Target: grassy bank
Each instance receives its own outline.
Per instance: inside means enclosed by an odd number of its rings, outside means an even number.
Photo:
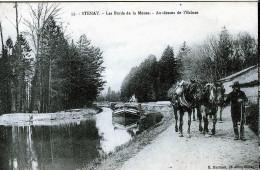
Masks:
[[[165,130],[173,123],[173,119],[172,114],[167,114],[160,123],[159,123],[140,134],[136,136],[131,140],[125,144],[118,147],[117,147],[113,153],[105,154],[100,158],[95,159],[91,164],[86,165],[83,169],[83,170],[98,169],[107,170],[118,169],[122,166],[125,161],[132,157],[140,151],[147,145],[151,143],[155,138]]]

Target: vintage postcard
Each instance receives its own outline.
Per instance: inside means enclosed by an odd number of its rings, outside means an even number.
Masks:
[[[41,1],[37,2],[0,2],[0,152],[0,169],[49,169],[53,170],[64,169],[83,169],[162,170],[166,169],[181,170],[236,169],[259,169],[259,138],[258,134],[259,112],[259,72],[258,41],[258,5],[257,1],[225,2],[207,1],[191,2],[176,1],[158,2],[109,1],[97,2],[54,2]]]

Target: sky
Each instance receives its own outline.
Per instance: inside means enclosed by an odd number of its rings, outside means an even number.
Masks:
[[[257,2],[105,2],[76,2],[59,3],[62,9],[62,13],[59,20],[66,29],[66,34],[76,41],[79,39],[80,35],[85,34],[94,46],[98,47],[103,51],[104,65],[106,69],[104,74],[104,78],[107,82],[104,91],[107,91],[108,87],[115,91],[120,90],[121,84],[126,75],[130,72],[131,68],[137,66],[151,54],[155,55],[158,61],[168,44],[174,48],[175,56],[177,54],[181,45],[185,41],[187,45],[199,44],[206,40],[208,36],[219,34],[223,26],[234,36],[240,32],[247,32],[256,37],[258,36],[258,17]],[[5,39],[9,36],[15,39],[15,29],[11,22],[15,23],[15,11],[13,3],[0,3],[0,20],[2,24]],[[19,12],[23,18],[28,18],[28,5],[24,3],[18,3]],[[114,11],[121,12],[131,12],[131,15],[106,15],[106,13],[114,13]],[[156,15],[156,11],[161,12],[165,11],[170,12],[175,12],[175,15]],[[151,12],[151,15],[133,15],[133,11]],[[81,15],[86,11],[98,11],[100,15]],[[197,14],[182,14],[186,10],[199,13]],[[21,19],[20,32],[27,29],[23,24]],[[78,14],[72,17],[72,13]],[[179,10],[181,14],[177,14]]]

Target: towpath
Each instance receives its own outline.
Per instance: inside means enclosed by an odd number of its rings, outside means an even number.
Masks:
[[[191,128],[192,137],[187,139],[187,112],[185,114],[183,130],[184,128],[184,137],[180,138],[174,129],[174,123],[166,130],[157,137],[152,143],[148,145],[136,155],[124,163],[121,169],[124,170],[163,170],[167,169],[186,170],[221,169],[236,169],[234,170],[243,169],[258,169],[258,157],[259,153],[258,144],[258,137],[251,131],[247,125],[245,127],[245,133],[246,141],[236,140],[238,141],[233,140],[234,134],[233,135],[232,121],[230,115],[230,107],[226,107],[223,112],[224,123],[217,123],[216,128],[216,135],[208,138],[205,138],[198,130],[198,121],[192,121]],[[212,125],[212,120],[210,120],[209,128],[211,131]]]

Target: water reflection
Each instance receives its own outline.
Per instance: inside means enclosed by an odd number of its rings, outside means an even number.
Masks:
[[[132,137],[136,135],[139,130],[139,125],[138,125],[140,120],[138,119],[132,118],[128,118],[117,116],[113,117],[113,120],[112,120],[115,131],[117,129],[122,129],[128,132]]]
[[[80,168],[84,165],[105,153],[113,151],[116,147],[125,143],[131,139],[133,135],[140,133],[159,121],[162,116],[148,116],[144,119],[140,120],[127,119],[118,117],[112,117],[112,111],[107,108],[103,108],[103,112],[94,116],[88,118],[84,120],[72,121],[65,124],[59,124],[51,125],[47,123],[42,125],[12,126],[0,126],[0,169],[62,169],[73,169]]]
[[[82,122],[78,125],[74,123],[60,126],[23,126],[25,127],[17,126],[0,126],[0,133],[5,135],[1,135],[1,143],[0,147],[1,153],[1,158],[0,169],[75,169],[83,166],[83,164],[88,162],[99,156],[98,148],[100,147],[100,137],[98,134],[98,130],[96,127],[96,123],[95,119],[91,119]]]
[[[143,131],[148,129],[158,123],[162,120],[163,116],[161,113],[157,112],[158,113],[149,114],[139,121],[139,133],[143,132]]]
[[[101,140],[100,142],[102,150],[106,153],[108,153],[114,150],[114,148],[121,145],[125,143],[131,139],[131,135],[124,129],[115,129],[112,122],[112,114],[111,110],[107,108],[103,108],[103,112],[97,115],[96,116],[96,124],[99,131],[99,135],[101,136]]]

